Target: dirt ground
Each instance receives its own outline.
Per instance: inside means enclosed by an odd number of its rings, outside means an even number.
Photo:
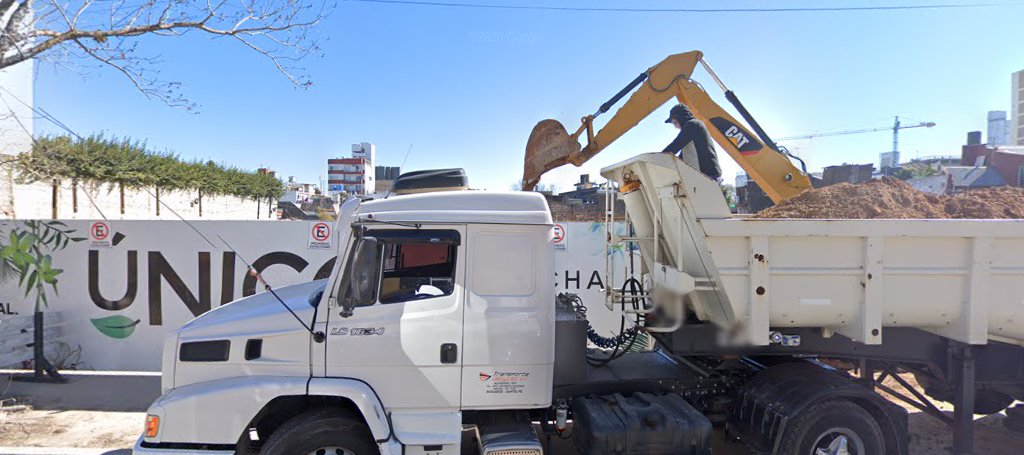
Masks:
[[[0,447],[72,447],[87,448],[124,449],[131,448],[141,431],[145,413],[135,412],[68,411],[29,410],[13,412],[0,410]],[[1024,453],[1024,435],[1016,435],[1003,427],[1004,413],[990,416],[976,417],[975,444],[977,454],[998,455],[1018,455]],[[911,455],[918,455],[947,453],[952,442],[951,432],[943,423],[912,408],[908,405],[903,405],[910,411]],[[742,445],[717,441],[715,454],[739,455],[749,453]],[[572,450],[572,445],[567,441],[556,441],[555,448],[557,452],[565,453]],[[464,453],[472,453],[472,432],[466,432]],[[943,410],[951,410],[951,406],[942,404]]]
[[[66,447],[89,448],[131,448],[141,433],[146,413],[136,412],[71,411],[29,410],[15,411],[0,411],[0,447]]]
[[[975,189],[951,195],[935,195],[917,190],[901,180],[886,177],[857,184],[841,183],[808,191],[775,206],[754,214],[752,218],[870,219],[928,219],[947,218],[970,219],[1024,219],[1024,189],[1009,186]]]
[[[911,454],[949,453],[952,443],[952,433],[950,428],[935,418],[921,412],[914,407],[878,390],[881,394],[908,411]],[[990,455],[1019,455],[1024,453],[1024,435],[1012,432],[1004,427],[1003,421],[1006,417],[1005,411],[987,416],[975,416],[975,453]],[[895,380],[889,378],[882,383],[897,392],[909,395]],[[947,402],[933,401],[936,406],[952,418],[953,406]],[[912,374],[899,375],[911,385],[921,390]]]
[[[6,395],[0,403],[0,454],[4,447],[30,448],[35,447],[91,448],[110,450],[105,455],[120,455],[128,453],[141,431],[145,412],[125,412],[142,409],[146,406],[136,403],[119,403],[109,397],[95,397],[109,407],[100,407],[95,403],[78,403],[83,410],[62,410],[68,408],[59,406],[61,391],[47,387],[45,392],[33,388],[33,397],[21,397]],[[1007,418],[1005,412],[988,416],[975,416],[975,446],[977,454],[1002,455],[1024,455],[1024,437],[1007,429],[1001,421]],[[952,434],[948,426],[934,418],[898,401],[893,401],[909,411],[910,441],[910,454],[917,455],[949,453],[949,448],[952,444]],[[716,455],[741,455],[750,453],[744,446],[722,440],[723,431],[719,428],[715,448]],[[464,454],[475,454],[472,430],[463,434]],[[556,453],[571,453],[573,449],[570,441],[556,441],[552,442]],[[937,402],[938,407],[952,416],[952,406]],[[885,384],[899,391],[904,391],[890,378]],[[78,379],[78,388],[89,388],[91,383]],[[911,384],[916,385],[911,374],[900,375]],[[120,383],[119,388],[130,388],[132,383]],[[101,381],[110,382],[113,378],[100,378]],[[97,409],[118,409],[118,411],[105,411]],[[147,394],[157,394],[154,389]]]

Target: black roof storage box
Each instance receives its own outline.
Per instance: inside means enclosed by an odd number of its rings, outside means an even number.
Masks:
[[[392,184],[392,192],[396,194],[411,194],[438,191],[455,191],[468,189],[468,179],[463,168],[427,170],[409,172],[401,174]]]

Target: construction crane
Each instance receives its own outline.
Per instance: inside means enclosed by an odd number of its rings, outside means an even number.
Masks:
[[[919,127],[930,128],[935,126],[936,122],[922,122],[905,125],[900,122],[899,116],[894,117],[894,124],[890,127],[882,127],[819,133],[779,138],[779,142],[790,140],[812,139],[820,137],[854,134],[876,132],[878,131],[891,130],[893,134],[893,142],[892,151],[896,156],[893,158],[898,162],[898,134],[900,129],[921,128]]]

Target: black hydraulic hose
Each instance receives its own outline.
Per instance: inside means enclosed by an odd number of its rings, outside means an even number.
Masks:
[[[635,344],[639,332],[639,328],[641,321],[640,315],[636,313],[635,326],[628,329],[625,328],[625,315],[620,316],[620,329],[619,334],[614,339],[614,350],[608,357],[597,357],[587,356],[587,360],[590,365],[600,367],[606,365],[610,362],[620,357],[630,350]],[[644,297],[637,297],[643,294],[643,284],[634,277],[630,277],[623,285],[622,289],[625,291],[629,286],[629,293],[633,295],[631,299],[631,305],[634,310],[638,310],[644,305],[640,305]],[[599,343],[594,338],[598,336],[592,327],[588,327],[588,337],[599,346],[605,343]],[[625,311],[625,297],[621,305],[623,311]],[[623,346],[626,342],[626,337],[630,339],[624,349]]]
[[[800,164],[802,170],[806,175],[807,171],[805,161],[799,157],[793,154],[784,146],[780,146],[779,151],[785,155],[798,161]]]

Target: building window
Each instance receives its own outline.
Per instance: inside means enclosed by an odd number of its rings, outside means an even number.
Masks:
[[[1017,186],[1024,186],[1024,166],[1020,166],[1018,170],[1018,175]]]

